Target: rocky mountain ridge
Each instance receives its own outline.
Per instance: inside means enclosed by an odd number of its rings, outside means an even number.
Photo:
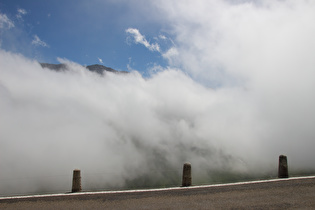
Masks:
[[[130,73],[126,71],[118,71],[109,67],[104,66],[99,64],[95,64],[93,65],[84,66],[87,70],[98,73],[99,74],[103,75],[105,71],[106,72],[110,72],[114,73],[123,74]],[[40,63],[40,64],[42,68],[46,68],[57,71],[64,71],[68,69],[67,65],[65,64],[56,64],[44,63]]]

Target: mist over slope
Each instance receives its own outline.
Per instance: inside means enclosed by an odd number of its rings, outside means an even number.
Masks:
[[[100,74],[86,70],[83,66],[70,61],[63,60],[70,70],[57,72],[44,68],[36,61],[15,53],[0,50],[0,195],[36,192],[65,192],[70,190],[72,170],[78,168],[82,170],[83,189],[112,189],[116,187],[147,187],[179,184],[182,163],[191,161],[193,172],[193,183],[210,183],[217,178],[237,174],[260,177],[276,173],[278,155],[283,154],[288,156],[289,170],[315,170],[314,160],[315,132],[315,73],[314,69],[315,35],[315,4],[311,1],[291,1],[241,2],[233,4],[228,1],[187,1],[185,5],[177,1],[168,0],[150,4],[157,9],[160,18],[168,24],[173,35],[174,46],[164,51],[159,49],[159,53],[168,61],[169,66],[153,73],[145,79],[136,71],[126,74]]]
[[[179,71],[169,69],[154,75],[151,79],[145,80],[136,72],[124,75],[110,74],[103,76],[85,70],[82,66],[72,63],[68,63],[69,71],[56,72],[43,68],[35,61],[29,60],[19,55],[1,51],[1,152],[1,166],[5,182],[1,182],[1,193],[37,191],[42,188],[49,190],[55,190],[54,184],[50,185],[40,181],[48,176],[63,175],[69,173],[75,168],[80,168],[84,173],[101,174],[88,181],[87,189],[92,186],[123,186],[129,181],[148,174],[156,179],[169,177],[167,171],[177,174],[185,161],[191,161],[195,169],[201,168],[201,173],[206,174],[209,169],[226,169],[240,171],[247,170],[241,154],[232,153],[220,146],[229,146],[233,150],[233,146],[217,141],[217,137],[206,134],[214,127],[216,115],[216,100],[223,101],[227,99],[217,97],[215,91],[201,86]],[[22,187],[17,183],[26,177],[38,177],[35,184],[23,183]],[[60,184],[70,182],[66,178],[62,177],[57,180]],[[68,190],[69,183],[61,189]],[[148,187],[153,184],[147,183]]]
[[[280,133],[281,126],[291,126],[292,122],[278,124],[264,115],[261,105],[249,90],[237,88],[210,89],[198,84],[179,70],[167,69],[154,75],[149,79],[144,79],[136,72],[122,75],[112,74],[101,75],[87,71],[81,66],[74,63],[68,63],[69,71],[58,72],[44,69],[36,62],[15,54],[0,51],[1,74],[0,85],[1,103],[1,178],[1,194],[69,190],[72,170],[78,168],[82,170],[85,189],[120,187],[138,185],[131,180],[146,179],[146,183],[140,182],[140,186],[153,187],[161,180],[169,184],[179,183],[182,164],[187,161],[192,162],[195,181],[201,178],[203,182],[211,181],[211,174],[223,172],[253,174],[263,174],[276,169],[277,156],[282,153],[289,155],[292,167],[309,169],[315,155],[311,152],[313,130],[303,121],[293,123],[304,124],[272,137],[276,133]],[[297,132],[308,132],[295,142],[293,138],[292,129]],[[54,181],[50,183],[46,178],[51,176]],[[25,181],[27,177],[31,182]]]

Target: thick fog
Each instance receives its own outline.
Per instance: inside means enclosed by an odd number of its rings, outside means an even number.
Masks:
[[[20,55],[0,50],[0,195],[21,194],[40,192],[65,192],[71,189],[72,170],[77,168],[82,170],[82,186],[84,190],[159,186],[180,184],[181,169],[184,162],[192,162],[193,182],[210,183],[214,180],[214,174],[240,174],[259,177],[274,176],[277,172],[277,159],[280,154],[288,155],[289,171],[314,171],[315,121],[315,58],[315,24],[315,4],[309,1],[276,1],[263,4],[247,3],[232,4],[227,1],[209,4],[204,1],[191,1],[195,7],[171,1],[162,1],[156,8],[172,28],[174,46],[166,51],[161,50],[162,56],[169,61],[169,67],[161,69],[145,79],[136,71],[126,74],[116,74],[108,73],[102,76],[88,71],[78,64],[65,60],[59,60],[67,64],[69,71],[58,72],[42,68],[38,62]]]

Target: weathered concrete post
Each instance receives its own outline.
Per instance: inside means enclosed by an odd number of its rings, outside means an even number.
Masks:
[[[280,155],[279,158],[279,163],[278,174],[278,178],[287,178],[289,177],[288,172],[287,156],[283,155]]]
[[[72,188],[72,192],[80,192],[82,190],[81,187],[81,178],[80,171],[79,169],[75,169],[74,171],[73,169],[73,175]]]
[[[183,166],[182,184],[182,188],[183,187],[191,186],[192,182],[191,171],[191,164],[189,163],[185,163]]]

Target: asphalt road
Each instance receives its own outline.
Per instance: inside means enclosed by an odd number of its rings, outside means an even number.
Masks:
[[[0,209],[315,209],[315,177],[305,177],[297,179],[287,179],[264,181],[256,183],[231,184],[222,186],[215,186],[217,185],[194,187],[153,190],[109,192],[62,194],[46,196],[10,198],[0,198]]]

